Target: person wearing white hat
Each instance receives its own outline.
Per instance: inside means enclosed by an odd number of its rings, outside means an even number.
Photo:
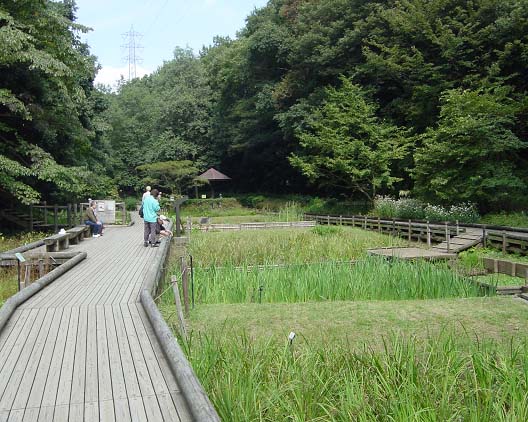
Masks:
[[[146,190],[143,194],[142,199],[142,205],[144,202],[146,197],[151,195],[151,186],[146,186]]]

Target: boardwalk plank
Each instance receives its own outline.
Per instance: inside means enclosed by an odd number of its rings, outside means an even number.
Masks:
[[[44,389],[48,375],[49,369],[53,355],[53,351],[55,348],[61,324],[63,311],[62,309],[57,309],[54,315],[53,323],[44,349],[42,353],[42,357],[40,361],[35,379],[28,398],[27,407],[32,408],[36,408],[41,405]]]
[[[73,380],[70,400],[70,404],[80,404],[84,403],[85,395],[86,363],[87,336],[88,316],[88,308],[82,305],[79,309],[78,331],[75,352],[75,357],[73,371]]]
[[[36,378],[38,374],[38,369],[42,360],[48,359],[44,352],[48,343],[54,344],[54,340],[60,321],[60,316],[61,312],[54,309],[49,309],[47,313],[39,336],[31,354],[22,379],[15,397],[12,408],[16,409],[20,409],[34,406],[28,406],[29,397]]]
[[[96,331],[97,319],[95,309],[96,308],[92,307],[88,308],[87,339],[86,362],[85,400],[88,403],[95,403],[99,401],[98,368],[97,340]]]
[[[99,397],[99,401],[104,402],[113,400],[112,387],[112,378],[110,368],[106,324],[103,306],[96,306],[97,326],[97,344],[98,366]]]
[[[114,402],[111,400],[107,401],[104,401],[99,404],[100,406],[100,421],[103,422],[115,422],[115,419]]]
[[[0,389],[0,410],[7,410],[11,409],[13,401],[21,381],[31,353],[33,349],[45,320],[46,309],[42,309],[38,313],[34,323],[27,337],[21,339],[17,342],[19,346],[15,345],[11,352],[12,357],[16,363],[12,366],[5,366],[0,381],[0,387],[2,384],[6,387]]]
[[[130,409],[129,404],[127,399],[116,399],[114,405],[115,403],[115,411],[116,421],[119,422],[130,422],[131,420]]]
[[[119,348],[123,370],[127,395],[130,398],[140,397],[141,395],[133,360],[125,330],[122,315],[119,307],[112,308],[114,318]]]
[[[98,422],[100,418],[99,412],[100,412],[99,406],[99,402],[87,402],[84,406],[84,418],[85,422]],[[73,420],[70,421],[73,422]]]
[[[40,410],[39,415],[38,422],[46,422],[53,421],[54,413],[54,407],[50,406],[46,407],[41,407]]]
[[[76,403],[78,404],[71,404],[69,407],[69,422],[83,421],[84,419],[84,404],[80,403]]]
[[[39,409],[37,408],[27,408],[29,409],[25,409],[23,420],[23,422],[36,422],[38,421],[39,413]]]
[[[75,353],[75,349],[77,341],[77,337],[79,316],[79,308],[72,308],[70,320],[62,364],[60,377],[58,387],[57,398],[56,405],[69,405],[72,386]]]
[[[66,342],[70,325],[71,313],[71,308],[69,309],[65,309],[62,315],[61,320],[58,338],[57,338],[45,386],[41,405],[45,407],[54,407],[56,402],[58,388],[62,364]]]
[[[12,329],[11,333],[4,344],[4,346],[0,354],[0,377],[5,376],[4,372],[4,368],[8,368],[11,362],[9,358],[14,355],[11,352],[21,340],[23,340],[29,331],[36,317],[37,309],[32,311],[21,312],[22,314],[18,320],[16,326]],[[0,386],[0,395],[3,391],[1,384]]]
[[[112,389],[114,400],[125,399],[127,398],[127,394],[120,354],[117,333],[112,308],[108,306],[105,307],[105,316],[107,332],[108,346],[110,369],[112,376]]]
[[[160,249],[142,247],[142,223],[133,227],[118,229],[109,229],[103,238],[93,239],[71,247],[71,251],[87,251],[88,258],[72,269],[20,306],[0,333],[0,422],[17,420],[30,422],[137,421],[183,421],[192,420],[164,354],[142,307],[138,302],[138,295],[147,278],[146,274]]]

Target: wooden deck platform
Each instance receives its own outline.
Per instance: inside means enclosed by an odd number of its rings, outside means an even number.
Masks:
[[[86,251],[89,257],[20,306],[0,333],[0,422],[11,421],[37,422],[66,421],[76,422],[85,421],[190,421],[191,415],[146,315],[138,299],[142,287],[149,275],[149,264],[160,248],[144,248],[142,240],[143,226],[141,222],[130,227],[107,228],[103,237],[89,239],[68,249],[74,251]]]
[[[452,253],[447,253],[440,251],[429,249],[424,249],[413,247],[396,247],[392,248],[388,248],[370,249],[367,251],[369,255],[374,255],[392,258],[396,258],[408,260],[422,259],[425,260],[447,260],[456,258],[456,254]]]

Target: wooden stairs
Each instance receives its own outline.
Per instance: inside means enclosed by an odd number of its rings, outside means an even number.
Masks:
[[[464,232],[460,234],[449,239],[449,243],[445,241],[432,247],[432,249],[439,252],[450,253],[458,253],[465,250],[470,248],[482,242],[482,230],[480,229],[466,228]]]

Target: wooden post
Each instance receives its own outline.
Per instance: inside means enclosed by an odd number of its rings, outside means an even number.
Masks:
[[[482,243],[484,248],[486,248],[487,244],[486,233],[486,229],[484,226],[483,228]]]
[[[33,231],[33,206],[31,203],[29,207],[30,219],[30,221],[29,226],[30,224],[29,230],[32,231]]]
[[[342,215],[340,215],[339,218],[339,223],[342,227]]]
[[[58,230],[58,208],[57,204],[55,204],[53,209],[54,211],[54,231],[57,232]]]
[[[48,223],[48,217],[47,206],[47,202],[45,201],[43,201],[44,209],[44,225],[47,225]]]
[[[493,261],[494,272],[495,274],[498,273],[498,261],[499,260],[495,259]]]
[[[456,223],[456,235],[458,236],[460,234],[459,221],[457,218]]]
[[[412,234],[411,224],[411,220],[409,218],[408,223],[408,242],[411,242]]]
[[[180,269],[181,267],[182,282],[182,286],[184,302],[185,314],[189,316],[189,296],[187,266],[185,258],[183,256],[179,259],[181,259],[181,264]]]
[[[506,235],[506,231],[502,231],[502,252],[505,253],[506,253],[507,247]]]
[[[512,277],[516,277],[516,262],[512,262],[511,275]]]
[[[381,220],[379,216],[378,217],[378,231],[380,234],[382,230],[381,229]]]
[[[182,307],[179,291],[178,284],[178,280],[176,276],[171,276],[171,282],[173,289],[175,303],[179,321],[180,331],[181,336],[187,341],[187,333]]]
[[[72,205],[73,204],[69,203],[67,205],[67,224],[69,228],[73,226],[72,223]]]
[[[429,220],[427,220],[426,225],[427,239],[427,243],[428,247],[431,247],[431,234]]]
[[[355,227],[355,217],[356,216],[352,215],[352,226]]]
[[[330,225],[330,217],[331,216],[327,215],[327,225]]]
[[[126,214],[127,216],[126,204],[124,201],[122,206],[123,208],[122,213],[123,211],[122,218],[122,225],[126,225]]]
[[[396,236],[396,229],[395,224],[395,220],[393,217],[392,222],[392,236]]]
[[[364,216],[364,229],[367,230],[367,216]]]
[[[39,278],[41,278],[45,275],[44,268],[44,264],[43,259],[39,259],[38,264]]]
[[[450,252],[450,230],[447,222],[445,222],[445,232],[447,247],[447,251]]]

